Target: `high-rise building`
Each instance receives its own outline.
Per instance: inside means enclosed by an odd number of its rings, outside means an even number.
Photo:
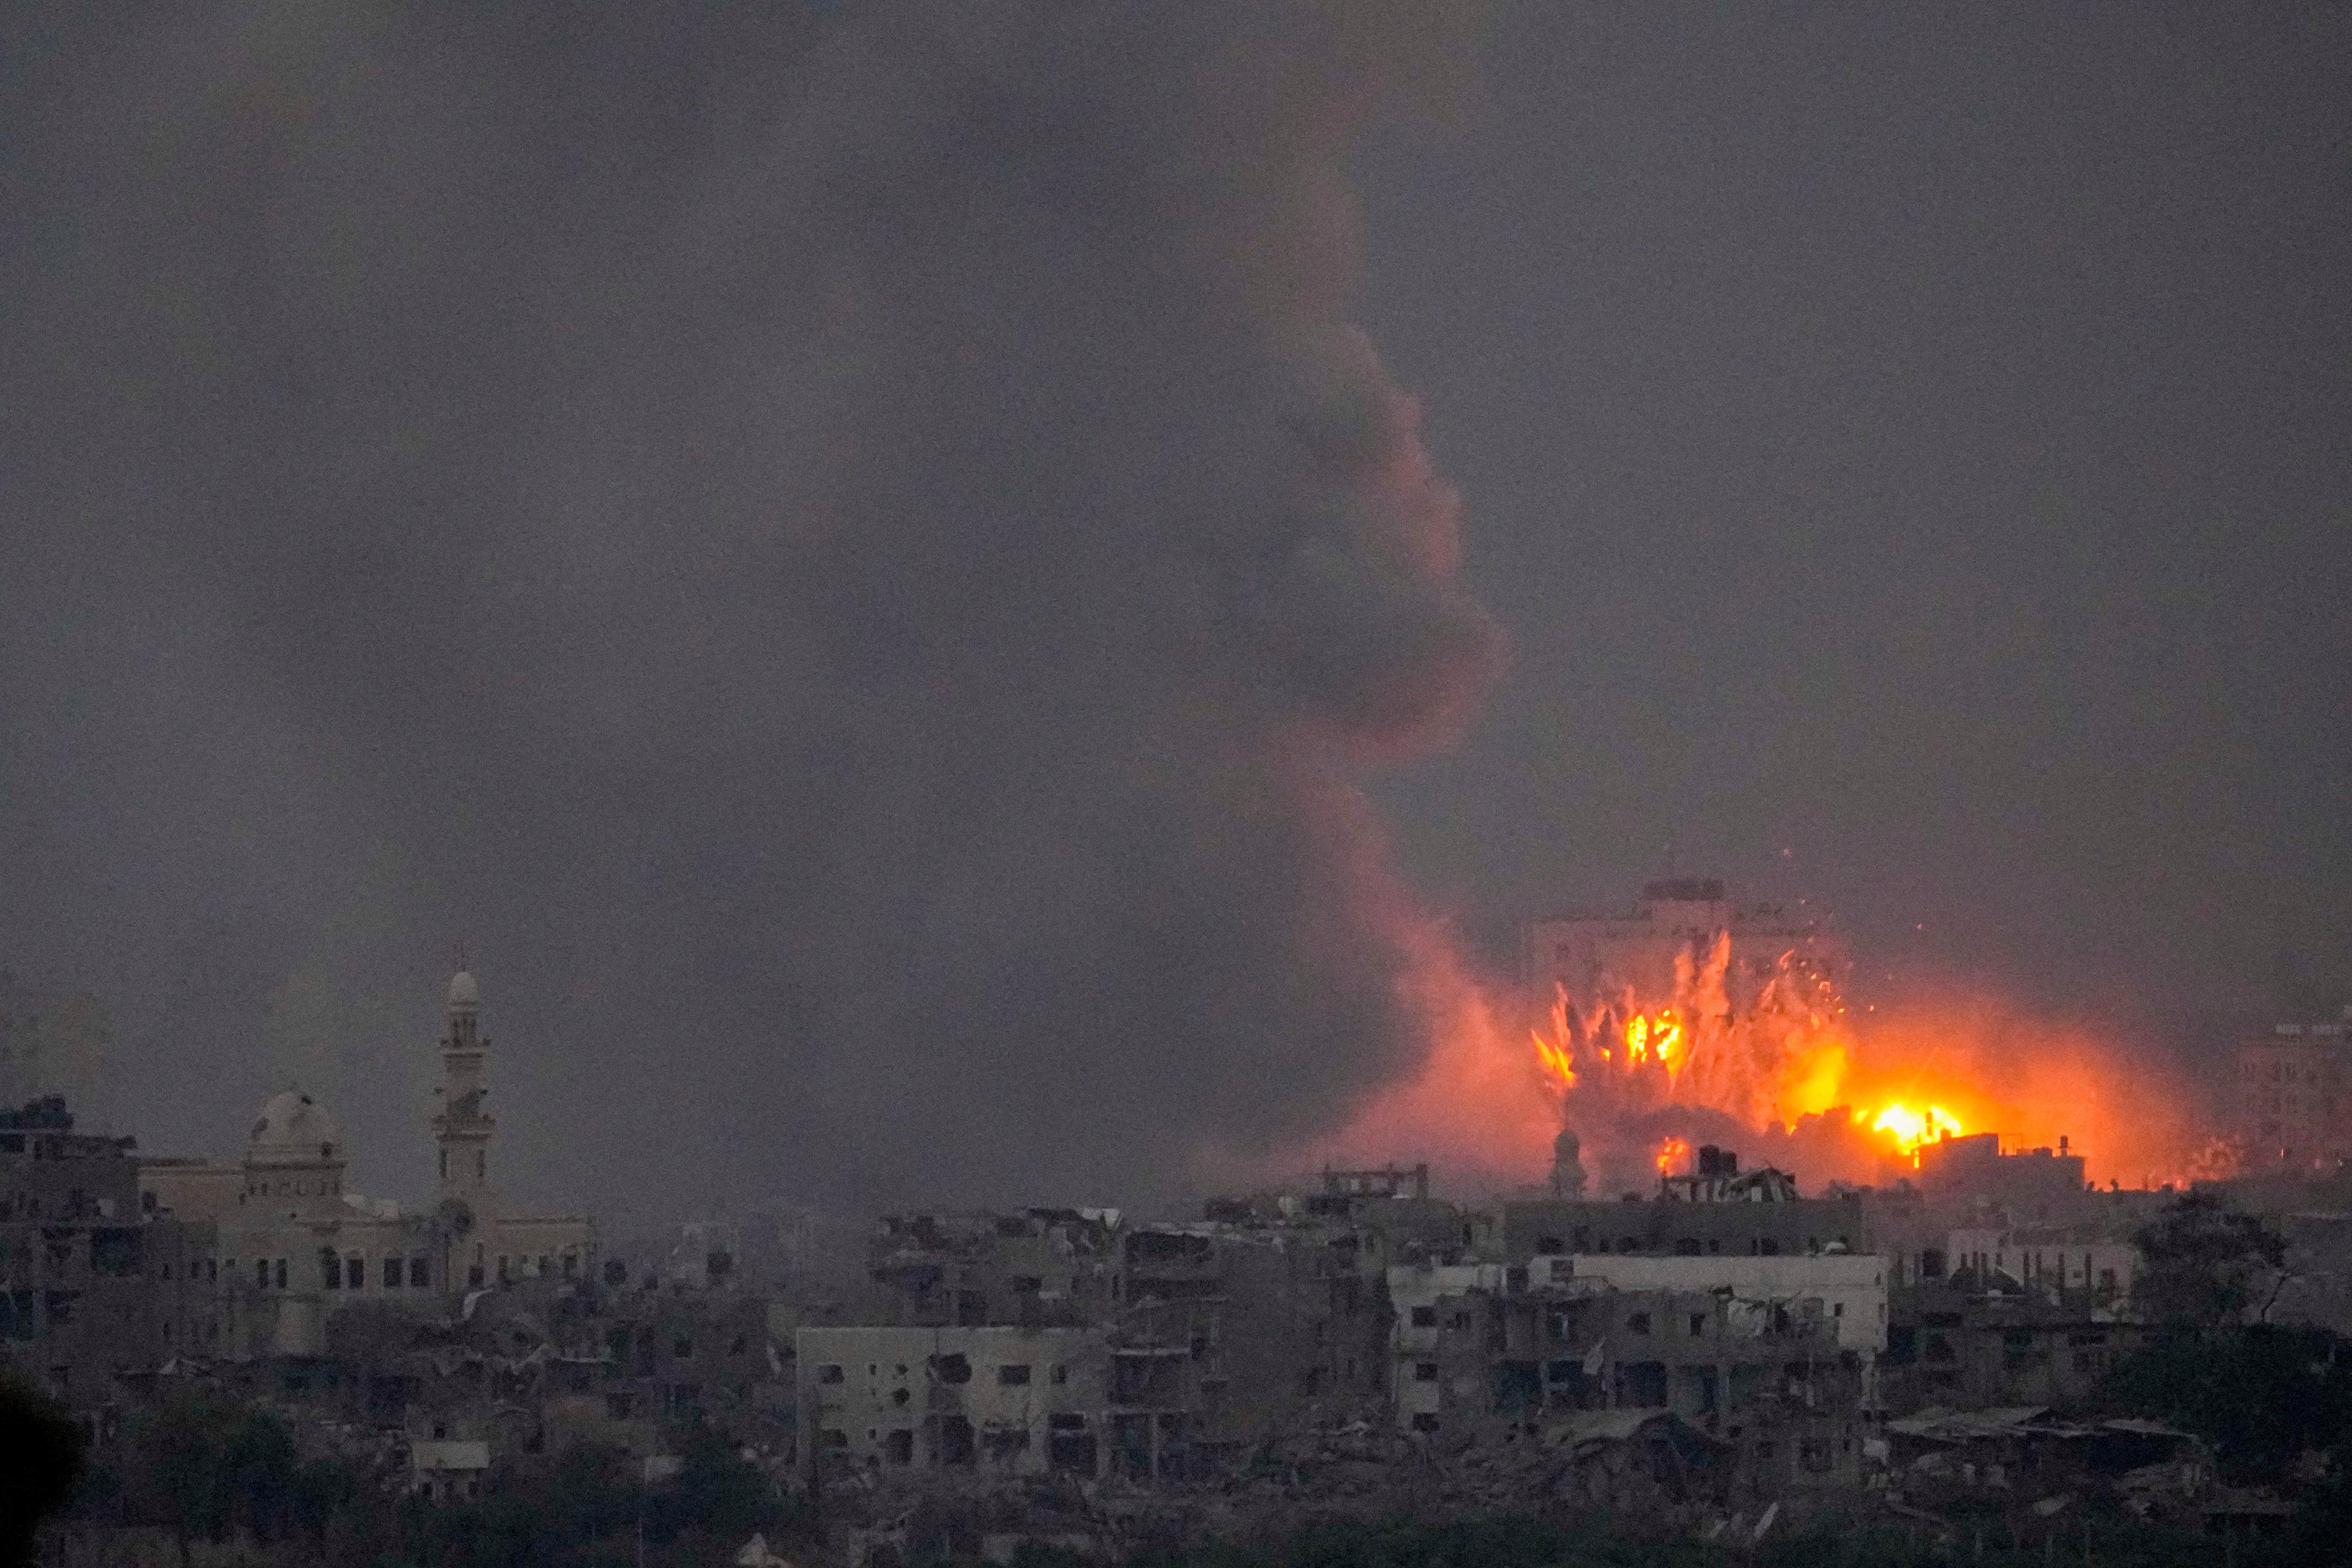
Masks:
[[[1578,912],[1534,921],[1526,931],[1525,974],[1533,996],[1548,999],[1558,985],[1580,1003],[1615,1002],[1629,991],[1642,1007],[1666,1003],[1703,973],[1722,949],[1724,1004],[1736,1015],[1745,1012],[1775,975],[1792,974],[1804,983],[1840,986],[1847,963],[1842,942],[1823,920],[1778,905],[1733,903],[1719,879],[1680,878],[1650,882],[1633,910],[1622,912]]]
[[[2249,1159],[2259,1163],[2307,1164],[2351,1151],[2352,1072],[2347,1072],[2347,1026],[2352,1024],[2352,1007],[2343,1018],[2329,1021],[2276,1024],[2269,1032],[2242,1040],[2236,1051],[2240,1119]]]

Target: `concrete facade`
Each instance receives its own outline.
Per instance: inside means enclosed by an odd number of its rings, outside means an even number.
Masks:
[[[1617,1202],[1546,1199],[1507,1203],[1502,1206],[1500,1247],[1505,1260],[1519,1265],[1542,1256],[1595,1254],[1733,1256],[1805,1256],[1838,1250],[1859,1251],[1866,1245],[1864,1211],[1857,1197],[1831,1197],[1784,1202],[1695,1203],[1668,1201]]]
[[[795,1336],[801,1463],[809,1475],[897,1470],[984,1469],[1009,1474],[1038,1474],[1053,1468],[1089,1477],[1103,1473],[1113,1434],[1112,1368],[1109,1344],[1098,1330],[939,1326],[801,1327]],[[1139,1406],[1125,1414],[1151,1414]]]
[[[2250,1159],[2259,1165],[2310,1165],[2351,1149],[2352,1076],[2347,1066],[2347,1019],[2318,1022],[2280,1024],[2239,1044],[2235,1055],[2239,1123]]]
[[[1888,1294],[1884,1259],[1872,1255],[1827,1254],[1817,1257],[1717,1257],[1590,1256],[1545,1259],[1556,1282],[1626,1290],[1727,1291],[1738,1300],[1764,1302],[1822,1301],[1840,1347],[1870,1358],[1885,1349],[1888,1321]]]
[[[142,1213],[131,1140],[79,1133],[62,1099],[53,1097],[0,1113],[0,1363],[78,1411],[92,1412],[114,1402],[175,1354],[199,1352],[220,1339],[223,1329],[208,1264],[210,1228]]]
[[[1549,999],[1556,986],[1586,1002],[1613,998],[1628,991],[1649,1005],[1675,995],[1678,967],[1727,942],[1729,957],[1724,972],[1725,1000],[1735,1016],[1749,1009],[1767,983],[1786,969],[1835,984],[1848,967],[1843,943],[1822,921],[1778,905],[1734,903],[1719,879],[1683,878],[1650,882],[1631,911],[1575,913],[1531,922],[1524,939],[1524,971],[1530,995]]]

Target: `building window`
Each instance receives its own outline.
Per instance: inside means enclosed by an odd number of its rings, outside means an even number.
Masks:
[[[1412,1309],[1411,1320],[1412,1326],[1423,1328],[1433,1328],[1436,1326],[1437,1313],[1434,1306],[1418,1306]]]
[[[819,1366],[817,1381],[822,1384],[840,1384],[845,1381],[842,1365],[828,1363]]]
[[[1066,1384],[1067,1381],[1067,1368],[1066,1364],[1057,1363],[1052,1368],[1051,1382],[1057,1385]]]
[[[286,1258],[276,1259],[275,1269],[276,1285],[278,1289],[288,1289],[289,1264]]]
[[[350,1288],[356,1289],[363,1289],[366,1283],[367,1267],[364,1256],[353,1255],[347,1259],[347,1273]]]
[[[424,1288],[429,1284],[429,1268],[427,1258],[420,1256],[411,1258],[409,1267],[409,1282],[412,1288]]]
[[[257,1289],[268,1289],[269,1279],[269,1267],[268,1259],[257,1259],[255,1262],[256,1275],[255,1282]]]
[[[1001,1386],[1027,1386],[1031,1382],[1032,1366],[1024,1363],[1006,1363],[998,1367],[998,1381]]]
[[[1639,1335],[1648,1335],[1651,1331],[1651,1318],[1648,1312],[1638,1312],[1631,1315],[1626,1321],[1629,1332]]]
[[[1412,1427],[1415,1432],[1433,1433],[1439,1429],[1439,1416],[1433,1413],[1416,1413],[1412,1419]]]
[[[1438,1363],[1432,1362],[1421,1362],[1415,1363],[1413,1371],[1414,1382],[1432,1383],[1438,1381],[1439,1372]]]

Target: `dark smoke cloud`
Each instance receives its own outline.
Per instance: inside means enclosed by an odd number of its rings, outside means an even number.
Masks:
[[[1201,1148],[1256,1149],[1324,1130],[1427,1050],[1427,1021],[1403,999],[1417,925],[1355,778],[1454,734],[1497,659],[1497,633],[1457,583],[1459,508],[1420,443],[1415,406],[1345,317],[1356,216],[1339,160],[1369,114],[1460,89],[1471,18],[1444,4],[940,4],[822,14],[754,8],[222,5],[176,15],[28,7],[9,38],[5,500],[6,847],[40,896],[0,918],[0,952],[108,997],[132,1063],[110,1112],[154,1144],[233,1145],[247,1106],[289,1061],[329,1079],[385,1186],[415,1183],[431,992],[455,937],[479,957],[520,1184],[640,1213],[764,1195],[1071,1197],[1168,1191]],[[295,1043],[268,1057],[262,1015]]]

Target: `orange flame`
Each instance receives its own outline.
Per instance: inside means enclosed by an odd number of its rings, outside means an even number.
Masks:
[[[1531,1032],[1538,1062],[1549,1080],[1564,1095],[1576,1088],[1579,1077],[1575,1067],[1570,1043],[1572,1036],[1567,1014],[1568,999],[1563,990],[1556,996],[1551,1011],[1552,1037],[1548,1039],[1540,1030]]]
[[[1556,985],[1549,1029],[1533,1031],[1535,1052],[1546,1080],[1563,1092],[1599,1093],[1620,1109],[1650,1110],[1675,1103],[1707,1107],[1756,1125],[1825,1110],[1833,1103],[1844,1058],[1843,1008],[1830,980],[1790,952],[1782,953],[1735,1013],[1729,984],[1730,946],[1727,934],[1677,957],[1670,997],[1642,997],[1628,988],[1616,994],[1578,998]]]
[[[1539,1064],[1562,1093],[1574,1089],[1578,1079],[1571,1059],[1566,1049],[1545,1038],[1541,1032],[1531,1032]]]
[[[1960,1121],[1948,1110],[1933,1104],[1916,1110],[1902,1101],[1886,1104],[1868,1124],[1873,1131],[1888,1134],[1901,1153],[1916,1161],[1919,1146],[1943,1136],[1960,1136],[1964,1131]],[[1853,1120],[1863,1121],[1868,1112],[1856,1111]]]
[[[1654,1158],[1654,1162],[1661,1176],[1670,1175],[1675,1167],[1688,1159],[1690,1150],[1686,1141],[1679,1137],[1669,1137],[1662,1142]]]
[[[1432,1158],[1490,1182],[1526,1181],[1547,1167],[1564,1121],[1580,1134],[1587,1168],[1607,1183],[1649,1170],[1675,1107],[1708,1111],[1737,1127],[1694,1117],[1684,1130],[1693,1141],[1738,1134],[1753,1164],[1776,1163],[1811,1187],[1832,1179],[1868,1184],[1892,1180],[1939,1133],[1994,1131],[2010,1148],[2071,1143],[2092,1157],[2087,1179],[2138,1184],[2228,1173],[2240,1152],[2211,1135],[2190,1092],[2128,1046],[2077,1021],[2031,1015],[1972,992],[1916,990],[1895,1004],[1848,1012],[1832,973],[1802,951],[1742,954],[1735,972],[1727,931],[1676,956],[1670,983],[1645,995],[1618,984],[1582,995],[1556,988],[1544,1027],[1507,1019],[1500,990],[1470,973],[1441,930],[1412,925],[1405,1002],[1426,1019],[1434,1045],[1419,1073],[1376,1091],[1343,1128],[1281,1152],[1285,1164]],[[1260,1171],[1255,1156],[1213,1150],[1234,1170]]]

